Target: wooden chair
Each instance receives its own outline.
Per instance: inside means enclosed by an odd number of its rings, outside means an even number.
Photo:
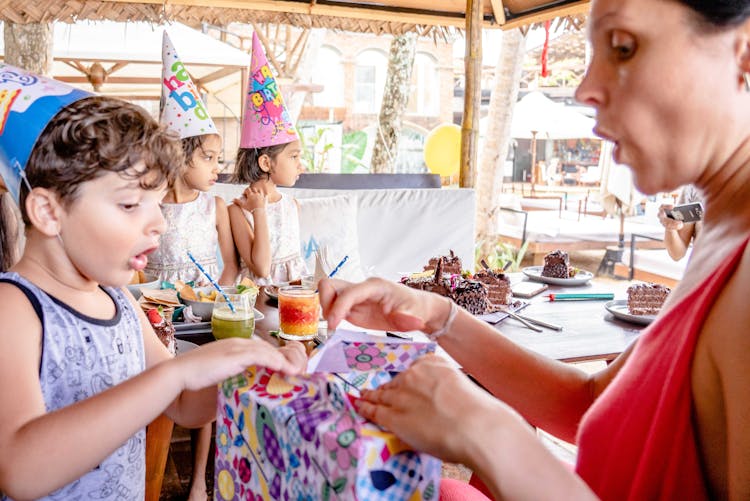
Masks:
[[[148,425],[146,431],[146,480],[145,501],[159,501],[171,439],[174,422],[163,413]]]

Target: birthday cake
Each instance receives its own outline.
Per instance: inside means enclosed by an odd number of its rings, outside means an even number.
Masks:
[[[655,315],[659,312],[671,290],[663,285],[651,283],[641,283],[632,285],[627,290],[628,297],[627,304],[629,313],[633,315]]]
[[[504,274],[496,272],[481,272],[474,277],[465,277],[460,274],[445,271],[446,261],[449,269],[454,270],[458,259],[458,267],[460,271],[460,259],[451,253],[452,258],[440,257],[430,261],[435,266],[430,270],[428,265],[425,271],[402,278],[401,282],[408,287],[438,294],[448,298],[474,315],[479,315],[498,311],[500,305],[505,305],[511,303],[511,297],[509,281]]]

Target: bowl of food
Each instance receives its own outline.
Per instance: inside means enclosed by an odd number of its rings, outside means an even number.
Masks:
[[[159,289],[161,284],[157,277],[145,274],[140,270],[134,273],[131,283],[126,286],[135,299],[140,299],[142,289]]]
[[[200,287],[194,288],[186,286],[180,289],[179,294],[180,301],[187,306],[191,307],[192,314],[199,318],[204,322],[211,321],[213,311],[216,298],[219,293],[214,287]],[[257,287],[240,284],[236,286],[223,286],[222,289],[226,294],[247,294],[252,296],[250,300],[250,307],[254,306],[258,291]]]
[[[182,303],[191,308],[193,315],[200,318],[201,322],[210,322],[215,300],[218,293],[214,287],[204,287],[192,288],[188,286],[180,290],[179,298]]]

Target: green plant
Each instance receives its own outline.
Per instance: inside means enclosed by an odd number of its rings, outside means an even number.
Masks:
[[[483,239],[478,242],[475,248],[475,266],[477,270],[482,268],[481,261],[484,259],[488,266],[492,269],[506,269],[506,271],[519,271],[521,263],[528,247],[528,240],[518,249],[509,243],[500,241]]]
[[[343,161],[342,164],[342,173],[352,173],[359,167],[370,168],[362,162],[365,153],[368,139],[367,134],[363,131],[353,131],[343,135],[342,146]]]
[[[315,128],[313,134],[304,134],[301,129],[298,134],[302,146],[301,153],[301,161],[308,173],[321,173],[325,170],[330,150],[335,146],[331,143],[324,143],[327,129],[322,128]]]

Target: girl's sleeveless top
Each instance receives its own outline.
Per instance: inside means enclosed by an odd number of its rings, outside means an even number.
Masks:
[[[241,271],[243,277],[247,276],[260,285],[276,284],[300,278],[308,272],[300,251],[300,232],[298,208],[294,198],[282,194],[281,199],[276,202],[267,204],[266,209],[269,230],[270,246],[272,259],[270,273],[268,277],[255,277],[243,261]],[[243,210],[246,219],[252,228],[254,228],[254,221],[253,216],[250,212]]]
[[[217,257],[218,247],[218,233],[216,227],[216,213],[215,196],[200,191],[198,197],[192,202],[174,204],[170,203],[162,203],[162,213],[166,222],[166,229],[161,237],[158,249],[150,255],[144,272],[161,280],[173,283],[177,280],[194,281],[197,285],[209,283],[188,256],[188,250],[211,276],[218,280],[220,275]]]
[[[0,281],[13,283],[22,290],[33,306],[42,324],[42,348],[39,381],[47,412],[52,412],[95,395],[140,373],[145,369],[144,348],[140,322],[121,289],[102,287],[115,303],[116,313],[111,320],[100,320],[83,315],[45,292],[16,273],[0,273]],[[50,494],[45,500],[126,500],[145,499],[145,427],[131,437],[98,465],[78,479]],[[10,499],[0,494],[2,500]]]
[[[576,471],[602,500],[709,500],[707,481],[703,474],[697,434],[693,419],[693,404],[691,380],[692,361],[703,324],[716,300],[740,262],[747,245],[747,240],[699,286],[667,311],[642,333],[633,352],[622,370],[583,417],[578,438],[579,451]]]

